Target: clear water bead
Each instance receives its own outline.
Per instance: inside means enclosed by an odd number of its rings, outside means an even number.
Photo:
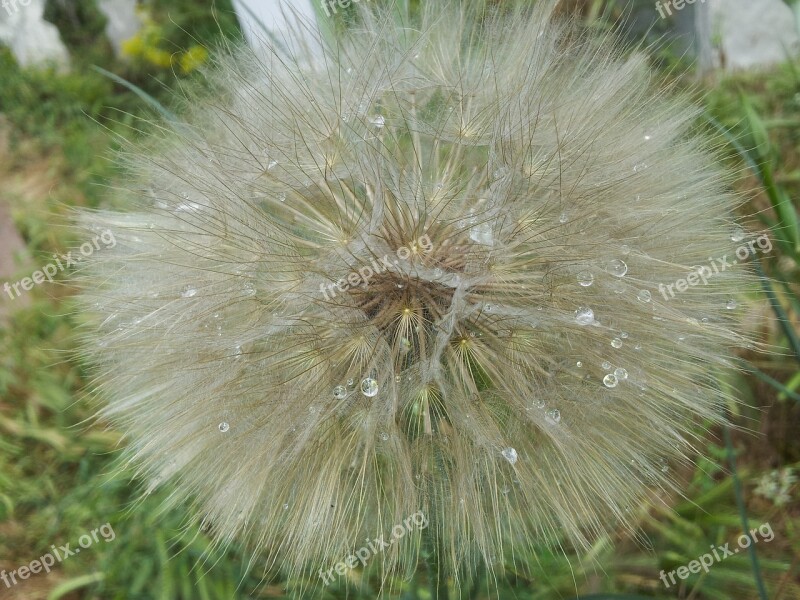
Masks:
[[[606,387],[611,388],[615,388],[618,384],[618,380],[615,374],[607,374],[603,379],[603,383]]]
[[[744,229],[740,226],[736,226],[733,231],[730,239],[734,242],[739,242],[743,240],[745,236]]]
[[[337,385],[333,390],[333,397],[340,400],[343,399],[347,396],[347,389],[341,385]]]
[[[355,386],[355,382],[354,378],[349,378],[347,381],[347,386],[352,388],[353,387]]]
[[[568,220],[568,216],[566,212],[563,212],[559,217],[559,221],[561,224],[565,224]]]
[[[612,275],[616,277],[623,277],[627,273],[628,269],[627,264],[623,261],[619,259],[614,259],[609,262],[607,270]]]
[[[614,376],[620,381],[624,381],[628,378],[628,374],[625,368],[616,368],[614,372]]]
[[[502,450],[502,454],[505,459],[512,465],[516,463],[518,459],[518,453],[513,447],[509,447]]]
[[[282,203],[286,201],[286,197],[287,197],[285,192],[281,192],[278,196],[279,201]]]
[[[603,361],[605,362],[601,363],[601,368],[605,370],[610,370],[612,367],[611,363],[608,361]]]
[[[380,439],[383,441],[388,441],[389,437],[389,434],[385,432],[382,432],[380,435]]]
[[[536,408],[540,409],[544,408],[546,403],[543,399],[539,398],[534,401],[534,406],[536,406]]]
[[[726,308],[729,310],[734,310],[737,306],[737,301],[733,299],[729,299],[726,304]]]
[[[577,280],[579,284],[583,287],[588,287],[592,285],[594,278],[592,274],[587,271],[583,271],[577,275]]]
[[[360,387],[362,394],[367,397],[375,397],[378,393],[378,382],[374,379],[369,377],[362,380]]]
[[[220,432],[224,433],[228,432],[230,428],[229,423],[225,422],[221,422],[218,426],[218,428]]]
[[[191,286],[186,286],[188,287],[185,287],[181,294],[181,296],[185,298],[189,298],[194,296],[197,294],[197,290]]]
[[[651,293],[647,290],[640,290],[637,296],[638,300],[642,302],[647,303],[651,301]]]
[[[578,324],[583,325],[587,325],[591,324],[594,320],[594,313],[592,309],[587,307],[579,307],[575,312],[575,319]]]
[[[380,129],[384,127],[385,125],[385,119],[382,115],[378,115],[369,119],[369,123],[373,126]]]
[[[623,344],[622,340],[619,338],[614,338],[611,342],[612,347],[616,348],[617,349],[621,348]]]
[[[561,415],[559,409],[550,409],[546,414],[547,419],[552,423],[560,423],[561,419]]]

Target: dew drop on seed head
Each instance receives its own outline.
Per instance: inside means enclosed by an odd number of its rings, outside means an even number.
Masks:
[[[281,192],[278,196],[278,200],[282,203],[286,201],[286,197],[287,197],[285,192]]]
[[[603,368],[605,370],[610,370],[612,367],[611,363],[608,361],[603,361],[605,362],[601,363],[601,368]]]
[[[607,374],[603,379],[603,383],[606,387],[610,388],[614,388],[617,386],[618,382],[616,375],[612,374]]]
[[[221,422],[218,426],[219,431],[223,433],[225,433],[229,431],[230,427],[228,423],[226,422]]]
[[[438,278],[440,278],[441,277],[443,273],[442,269],[438,268],[435,268],[433,272],[435,277]]]
[[[388,441],[389,437],[389,434],[385,432],[382,432],[380,435],[380,439],[383,441]]]
[[[378,393],[378,382],[374,379],[369,377],[362,380],[360,387],[362,394],[367,397],[375,397]]]
[[[516,463],[518,459],[518,453],[513,447],[509,447],[502,450],[502,454],[505,459],[512,465]]]
[[[623,261],[619,259],[612,259],[608,264],[607,271],[612,275],[616,277],[623,277],[627,273],[628,269],[627,264]]]
[[[577,280],[579,284],[583,287],[588,287],[592,285],[594,278],[592,274],[587,271],[583,271],[577,275]]]
[[[561,421],[561,415],[559,409],[551,409],[546,413],[546,417],[549,422],[556,424]]]
[[[740,226],[736,226],[733,231],[730,239],[734,242],[739,242],[743,240],[745,236],[744,229]]]
[[[620,334],[620,338],[625,339],[627,339],[629,336],[630,335],[626,332],[621,332]]]
[[[633,171],[637,173],[642,171],[648,168],[648,165],[645,163],[639,163],[633,167]]]
[[[640,290],[637,296],[637,297],[639,301],[647,303],[651,301],[651,293],[647,290]]]
[[[347,381],[347,382],[348,387],[352,387],[351,388],[355,386],[355,382],[354,378],[349,378]]]
[[[336,385],[333,390],[333,397],[340,400],[346,397],[347,391],[345,387],[341,385]]]
[[[189,298],[195,296],[197,292],[197,290],[191,286],[186,286],[183,291],[182,290],[181,296],[185,298]]]
[[[581,361],[577,361],[576,364],[577,367],[580,368],[584,365],[583,364]]]
[[[575,319],[578,324],[583,325],[587,325],[591,324],[594,320],[594,313],[592,309],[587,307],[579,307],[575,312]]]
[[[614,372],[614,376],[620,381],[623,381],[627,379],[628,375],[627,371],[623,368],[616,368]]]
[[[568,220],[568,216],[566,212],[562,212],[560,216],[559,217],[559,221],[561,224],[565,224]]]
[[[614,338],[611,342],[612,347],[616,348],[617,349],[621,348],[623,344],[622,340],[619,338]]]
[[[534,402],[534,406],[539,409],[540,409],[544,408],[546,403],[543,399],[539,398],[537,398]]]
[[[385,125],[385,119],[382,115],[378,115],[369,119],[369,123],[373,126],[380,129],[384,127]]]
[[[729,310],[734,310],[737,306],[737,301],[733,299],[729,299],[726,304],[726,308]]]
[[[271,160],[268,164],[267,169],[270,170],[271,170],[278,165],[278,161],[274,160]]]

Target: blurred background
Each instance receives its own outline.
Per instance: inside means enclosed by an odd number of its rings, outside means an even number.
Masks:
[[[696,125],[714,135],[748,202],[740,210],[760,232],[768,230],[774,249],[754,256],[764,287],[748,317],[748,329],[770,345],[772,352],[743,355],[749,365],[722,382],[741,401],[728,407],[734,428],[697,428],[704,458],[677,473],[685,495],[661,495],[629,517],[643,533],[638,541],[620,534],[599,541],[588,556],[548,552],[512,559],[529,565],[532,576],[510,565],[504,580],[475,579],[459,597],[482,600],[497,585],[501,598],[602,600],[646,598],[800,600],[800,510],[797,475],[800,458],[800,300],[798,282],[800,243],[796,200],[800,186],[800,0],[564,0],[563,11],[577,12],[589,28],[615,31],[635,45],[649,46],[654,70],[665,83],[690,93],[706,110]],[[96,532],[93,544],[55,566],[11,585],[0,579],[0,599],[104,599],[223,600],[285,597],[285,590],[301,583],[277,578],[264,585],[258,568],[248,572],[248,556],[234,550],[206,554],[211,542],[204,531],[185,526],[183,513],[160,510],[165,491],[147,493],[128,471],[119,475],[115,458],[123,441],[117,432],[91,420],[96,404],[85,395],[88,367],[73,357],[80,320],[74,313],[66,271],[17,296],[0,291],[0,573],[14,571],[49,552]],[[140,136],[139,120],[173,104],[173,90],[199,80],[201,70],[221,43],[256,43],[266,27],[280,35],[285,26],[273,0],[0,0],[0,284],[18,282],[85,240],[72,239],[68,223],[71,208],[108,206],[120,173],[112,157],[121,136]],[[775,536],[758,535],[759,542],[667,588],[660,577],[708,552],[711,546],[737,545],[741,532],[761,527]],[[326,589],[327,598],[375,598],[375,577],[355,571]],[[327,18],[318,0],[294,0],[293,7],[340,30],[354,23],[352,7]],[[416,580],[402,584],[403,599],[433,598],[423,568]]]

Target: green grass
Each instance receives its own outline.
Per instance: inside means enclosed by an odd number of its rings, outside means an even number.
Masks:
[[[731,408],[736,425],[753,431],[734,430],[728,446],[724,430],[711,431],[700,449],[706,457],[677,473],[685,495],[665,497],[629,516],[644,532],[638,543],[622,535],[599,541],[586,558],[543,551],[536,556],[507,556],[508,576],[498,584],[502,598],[545,599],[677,598],[745,600],[759,598],[759,579],[771,600],[800,598],[800,512],[796,501],[782,506],[754,493],[757,481],[775,468],[800,465],[800,407],[792,396],[798,387],[798,230],[795,199],[800,191],[800,63],[763,74],[727,78],[706,87],[702,99],[717,130],[727,159],[742,172],[742,189],[753,191],[742,213],[755,214],[777,243],[772,255],[761,257],[766,291],[756,328],[767,336],[773,352],[750,355],[756,374],[729,374],[719,383],[738,391],[743,404]],[[168,489],[146,497],[130,472],[118,473],[119,434],[92,420],[94,405],[84,394],[88,369],[73,357],[79,321],[72,313],[67,285],[39,286],[0,329],[0,546],[0,569],[13,570],[46,553],[51,545],[75,544],[80,536],[108,522],[117,536],[112,542],[101,541],[59,565],[48,575],[37,575],[14,588],[19,598],[219,600],[284,597],[285,580],[263,585],[258,567],[247,572],[248,557],[235,549],[210,553],[209,533],[187,525],[186,513],[160,509]],[[69,206],[98,206],[107,193],[103,185],[119,175],[110,157],[116,133],[128,133],[136,117],[150,111],[140,94],[88,67],[93,64],[116,74],[165,103],[177,80],[171,69],[140,63],[119,64],[97,50],[98,16],[87,10],[70,27],[63,15],[55,14],[80,66],[69,75],[18,69],[7,51],[0,51],[0,110],[11,124],[10,159],[3,176],[6,181],[36,166],[55,184],[36,198],[12,198],[16,222],[35,261],[71,246],[65,216]],[[174,51],[221,34],[239,37],[225,9],[214,20],[208,10],[184,1],[152,3],[152,16],[162,28],[160,46]],[[756,545],[757,563],[743,551],[667,590],[659,579],[660,570],[672,570],[706,553],[711,545],[733,544],[742,531],[744,517],[752,528],[769,522],[776,538]],[[375,578],[370,576],[329,587],[327,598],[374,598]],[[416,581],[399,583],[403,599],[431,599],[424,568]],[[480,579],[467,585],[472,599],[484,598],[495,583]],[[535,579],[530,581],[516,565],[534,565]]]

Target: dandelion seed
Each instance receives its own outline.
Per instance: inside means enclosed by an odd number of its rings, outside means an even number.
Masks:
[[[88,327],[84,352],[97,369],[95,387],[108,397],[103,415],[123,431],[130,462],[145,472],[160,473],[164,456],[179,456],[169,500],[203,516],[217,545],[238,541],[296,581],[315,575],[321,564],[335,564],[370,531],[386,531],[423,507],[437,525],[413,536],[429,535],[450,582],[465,568],[464,557],[532,555],[550,544],[587,548],[609,533],[632,528],[625,509],[647,500],[649,478],[619,476],[619,464],[647,465],[691,451],[696,422],[718,424],[727,391],[695,392],[710,370],[725,369],[744,338],[739,325],[747,311],[730,308],[729,298],[743,298],[752,279],[745,268],[715,272],[714,283],[663,303],[659,282],[675,281],[700,256],[724,256],[743,232],[727,224],[738,199],[727,190],[727,177],[689,122],[685,105],[648,83],[647,62],[635,52],[622,59],[606,37],[562,22],[550,0],[513,13],[474,10],[474,3],[422,2],[419,19],[374,3],[360,3],[359,29],[327,42],[324,62],[303,50],[289,56],[275,44],[218,57],[203,88],[224,91],[211,97],[193,91],[183,124],[156,123],[153,136],[124,148],[133,205],[125,212],[88,212],[80,218],[87,231],[112,229],[122,243],[86,258],[75,274]],[[387,553],[385,582],[417,565],[421,539],[416,536]],[[513,510],[490,510],[508,487],[498,475],[507,462],[514,467]],[[718,315],[726,318],[685,335],[687,318]],[[206,435],[209,415],[224,415],[220,434],[237,424],[235,435]],[[643,155],[643,132],[658,138]],[[617,367],[632,345],[636,362]],[[652,483],[664,486],[662,471],[652,467]]]

